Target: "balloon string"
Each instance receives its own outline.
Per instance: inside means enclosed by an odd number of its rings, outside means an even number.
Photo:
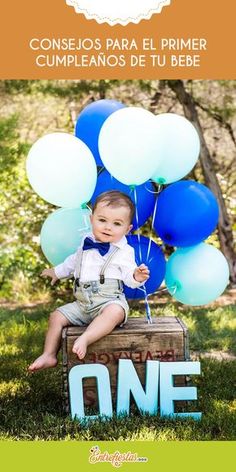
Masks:
[[[174,285],[173,286],[169,288],[165,288],[159,289],[153,293],[153,294],[161,292],[170,291],[168,292],[172,291],[171,295],[174,295],[176,293],[177,289],[177,285],[176,284]]]
[[[152,295],[159,294],[157,293],[168,291],[172,296],[176,293],[178,286],[175,282],[175,284],[169,288],[166,287],[166,288],[159,289],[152,293]]]
[[[174,285],[169,288],[165,287],[165,288],[158,289],[154,292],[151,292],[153,293],[147,295],[148,297],[152,295],[154,295],[160,292],[164,292],[167,291],[169,292],[173,290],[172,295],[174,295],[176,293],[177,289],[177,284]],[[141,290],[141,291],[145,292],[144,288],[142,287],[138,287],[137,290]]]
[[[89,228],[88,215],[83,214],[84,225],[84,229],[88,229]]]
[[[105,167],[99,167],[97,168],[98,170],[98,177],[105,169]]]
[[[175,294],[177,290],[178,286],[176,283],[171,287],[169,288],[169,292],[170,291],[172,296],[175,295]]]
[[[149,235],[149,241],[147,255],[147,263],[149,260],[150,253],[152,241],[152,231],[154,227],[154,222],[156,214],[157,204],[158,197],[156,197],[155,204],[152,217],[152,221],[150,230]]]
[[[88,231],[90,227],[88,216],[88,214],[85,214],[83,211],[83,226],[77,229],[78,234],[79,233],[83,233],[84,231]],[[86,209],[90,211],[90,209],[88,205],[84,204],[86,206],[81,207],[81,209]]]
[[[164,185],[160,184],[159,183],[158,188],[157,190],[150,190],[145,184],[145,190],[150,193],[155,194],[159,194],[162,190],[163,186]]]
[[[152,324],[153,322],[151,314],[151,311],[150,306],[148,300],[148,296],[146,292],[145,299],[145,303],[146,315],[148,324]]]
[[[139,255],[140,263],[142,263],[141,240],[140,242],[140,238],[139,221],[138,211],[137,200],[137,192],[135,186],[134,188],[134,192],[135,210],[135,214],[136,222],[138,230],[138,241]],[[150,324],[152,324],[152,319],[150,307],[148,300],[148,295],[147,293],[145,283],[142,288],[140,286],[139,290],[140,288],[144,293],[145,306],[147,322]]]
[[[144,298],[146,314],[146,317],[148,324],[152,324],[153,322],[151,314],[151,311],[148,299],[149,295],[147,293],[145,285],[144,285],[141,287],[136,288],[144,293]]]
[[[156,215],[158,199],[159,194],[161,193],[162,189],[163,186],[159,185],[158,184],[157,194],[154,208],[152,217],[152,221],[149,236],[149,242],[147,256],[147,263],[149,260],[150,251],[151,247],[152,239],[151,234],[154,229],[154,223]]]
[[[146,316],[148,324],[153,324],[153,319],[152,319],[150,306],[148,298],[151,295],[153,295],[152,296],[161,292],[170,291],[173,289],[173,291],[171,295],[174,295],[177,289],[177,285],[173,285],[175,286],[170,287],[170,289],[165,288],[156,290],[156,291],[152,293],[152,294],[147,294],[145,286],[137,288],[140,290],[144,292],[144,300],[145,304]]]
[[[137,201],[137,192],[135,186],[134,188],[134,192],[135,210],[135,216],[137,228],[138,244],[139,251],[139,255],[140,263],[142,263],[142,257],[141,246],[140,237],[139,220],[138,210]]]
[[[145,295],[145,300],[144,298],[145,304],[146,316],[148,324],[153,324],[153,318],[152,320],[150,305],[148,299],[149,296],[146,291],[146,288],[138,287],[140,288],[138,289],[143,291]],[[152,294],[152,295],[157,294],[160,292],[167,291],[169,290],[166,288],[162,288],[164,289],[159,289],[153,293]],[[173,288],[173,292],[172,295],[174,295],[177,289],[177,285],[175,285],[169,288],[170,292]]]

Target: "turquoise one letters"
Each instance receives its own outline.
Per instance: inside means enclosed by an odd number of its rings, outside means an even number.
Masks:
[[[132,394],[139,410],[143,413],[154,415],[158,413],[158,397],[160,389],[160,415],[176,417],[180,416],[185,417],[191,417],[195,419],[201,419],[201,412],[196,412],[174,413],[174,400],[197,400],[197,389],[194,387],[173,387],[173,376],[191,374],[196,375],[200,374],[200,362],[162,362],[150,360],[146,362],[146,382],[145,391],[140,381],[132,361],[121,359],[118,362],[117,403],[117,415],[124,413],[129,415],[130,409],[130,394]],[[111,389],[109,372],[106,366],[101,364],[84,364],[75,366],[70,370],[69,377],[69,385],[71,412],[72,417],[78,419],[94,419],[100,416],[109,417],[113,417]],[[98,397],[99,415],[86,416],[84,411],[83,378],[96,377]]]

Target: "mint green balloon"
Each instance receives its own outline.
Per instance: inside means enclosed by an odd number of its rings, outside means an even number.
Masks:
[[[197,162],[200,150],[200,141],[198,133],[192,123],[184,117],[173,113],[164,113],[156,116],[156,125],[159,138],[159,147],[158,152],[160,160],[152,176],[153,181],[159,184],[167,184],[178,181],[188,174],[193,168]]]
[[[184,304],[195,306],[204,305],[210,303],[221,295],[225,289],[229,281],[229,268],[228,263],[224,255],[215,247],[204,243],[194,246],[178,249],[171,255],[167,263],[166,270],[166,276],[165,280],[169,293],[177,300]]]
[[[31,148],[27,158],[26,167],[28,179],[35,192],[43,199],[59,207],[76,208],[89,201],[95,189],[97,178],[97,170],[95,160],[89,148],[78,138],[67,133],[58,132],[43,136],[35,142]]]
[[[139,107],[127,107],[114,112],[107,118],[102,127],[99,136],[99,151],[102,162],[111,175],[124,184],[129,185],[139,185],[147,181],[154,173],[160,161],[159,146],[159,140],[160,138],[156,124],[156,117],[150,112]]]
[[[90,217],[91,211],[89,208],[73,208],[71,209],[59,209],[50,214],[45,221],[41,229],[40,240],[42,250],[46,258],[51,264],[56,265],[64,261],[66,257],[75,252],[80,244],[84,235],[91,231]]]

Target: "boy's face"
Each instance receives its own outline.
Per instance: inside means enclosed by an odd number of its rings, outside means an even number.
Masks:
[[[117,242],[132,229],[132,225],[130,223],[130,211],[128,207],[122,206],[115,208],[111,206],[108,206],[106,202],[99,202],[94,212],[91,216],[91,221],[93,233],[97,241],[104,242],[115,243]]]

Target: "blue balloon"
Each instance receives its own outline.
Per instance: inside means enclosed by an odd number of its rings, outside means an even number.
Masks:
[[[219,211],[217,201],[213,193],[208,188],[201,184],[194,181],[181,181],[168,186],[160,195],[157,204],[157,208],[155,218],[153,224],[156,231],[162,240],[167,244],[179,247],[188,247],[199,243],[207,238],[215,230],[219,216]]]
[[[203,305],[209,303],[219,297],[225,289],[229,280],[229,268],[227,260],[221,252],[213,246],[203,243],[198,244],[198,245],[186,248],[177,249],[170,257],[166,266],[166,274],[165,281],[169,292],[174,298],[184,304],[195,306]]]
[[[112,100],[103,99],[94,102],[87,106],[80,114],[77,120],[75,131],[75,135],[79,138],[88,146],[92,153],[98,166],[103,166],[98,148],[98,137],[102,126],[105,121],[111,114],[120,109],[125,107],[125,105],[119,102]]]
[[[136,235],[132,235],[127,237],[128,243],[134,248],[135,254],[135,259],[138,266],[142,263],[146,264],[149,268],[150,272],[150,277],[146,283],[145,282],[146,293],[150,294],[156,291],[161,284],[165,276],[166,263],[164,255],[161,249],[155,242],[151,241],[150,245],[150,239],[143,236]],[[124,292],[128,299],[140,299],[145,298],[145,294],[143,290],[143,286],[137,289],[132,289],[126,286],[125,287]]]
[[[155,190],[153,185],[149,180],[144,184],[137,186],[134,188],[126,185],[120,182],[112,176],[107,170],[103,170],[98,176],[97,183],[96,187],[91,199],[91,203],[93,204],[98,196],[103,192],[113,190],[117,190],[122,192],[128,195],[131,199],[135,205],[136,209],[136,213],[134,217],[132,222],[134,230],[142,226],[153,213],[154,208],[155,204]]]

